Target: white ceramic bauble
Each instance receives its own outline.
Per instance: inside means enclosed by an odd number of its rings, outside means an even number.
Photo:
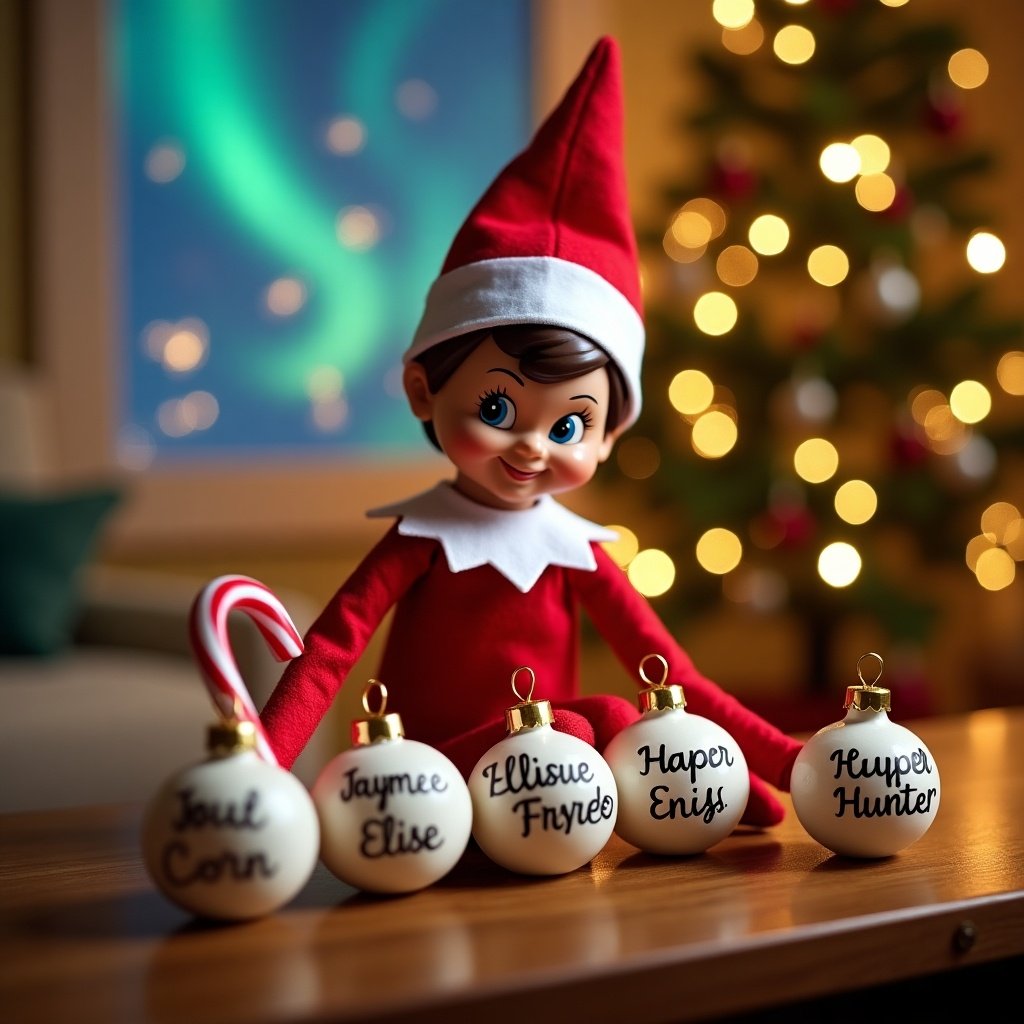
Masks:
[[[889,720],[889,690],[868,685],[848,688],[845,718],[818,731],[805,745],[795,760],[791,780],[791,793],[796,816],[809,835],[832,852],[850,857],[877,858],[894,855],[921,838],[935,820],[940,800],[939,773],[931,752],[915,733]]]
[[[319,829],[315,807],[305,787],[293,774],[262,759],[249,745],[247,749],[216,755],[181,771],[166,781],[147,805],[142,823],[142,846],[146,870],[165,897],[195,915],[224,920],[243,920],[266,916],[290,901],[304,887],[317,863],[319,848]]]
[[[642,718],[618,733],[603,751],[616,780],[619,802],[615,832],[627,842],[647,852],[666,855],[685,855],[703,852],[733,832],[745,809],[749,793],[749,777],[746,759],[732,735],[709,719],[686,712],[680,686],[656,686],[641,693]]]
[[[469,843],[472,821],[472,805],[465,781],[453,763],[432,746],[397,735],[354,747],[338,755],[323,769],[311,790],[322,828],[321,860],[337,878],[362,890],[381,893],[399,893],[419,890],[439,880],[455,866]]]
[[[522,728],[497,743],[479,760],[468,780],[473,804],[473,836],[485,854],[496,863],[514,872],[536,875],[554,875],[570,872],[589,862],[603,848],[613,832],[618,794],[612,771],[595,748],[576,737],[556,731],[548,723]]]

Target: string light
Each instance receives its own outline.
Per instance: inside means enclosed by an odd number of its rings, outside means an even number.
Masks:
[[[691,437],[691,445],[697,454],[707,459],[717,459],[726,455],[736,444],[738,437],[738,429],[735,420],[724,411],[719,409],[712,409],[698,417],[693,426]]]
[[[618,538],[613,541],[602,542],[602,546],[616,564],[623,568],[627,567],[639,551],[639,543],[637,535],[627,527],[618,524],[608,525],[607,529],[618,533]]]
[[[754,16],[755,8],[753,0],[714,0],[712,7],[712,14],[717,23],[727,29],[741,29],[751,21]]]
[[[819,165],[822,172],[828,180],[838,183],[849,182],[861,172],[861,157],[858,151],[851,144],[840,142],[834,142],[826,146],[822,151],[819,157]]]
[[[990,232],[978,231],[972,235],[967,244],[966,251],[968,264],[977,272],[987,274],[997,272],[1004,265],[1006,254],[1004,244],[998,237]]]
[[[849,274],[849,260],[845,252],[835,245],[827,244],[815,248],[808,257],[807,266],[808,272],[812,279],[822,285],[830,287],[840,284]]]
[[[814,53],[816,45],[814,36],[810,30],[803,26],[797,25],[787,25],[780,29],[773,40],[773,49],[777,57],[783,62],[790,65],[798,65],[803,64],[810,60]]]
[[[817,566],[820,577],[829,585],[835,588],[843,588],[853,583],[859,575],[862,565],[861,557],[856,548],[845,542],[835,542],[826,546],[819,555]]]
[[[788,224],[779,216],[772,214],[762,214],[753,221],[748,231],[748,239],[753,249],[761,255],[776,255],[782,252],[788,244],[790,235]]]
[[[742,545],[738,536],[728,529],[716,527],[708,530],[699,539],[696,546],[696,555],[698,563],[708,572],[717,575],[724,575],[736,568],[742,557]]]
[[[758,261],[755,253],[745,246],[736,244],[726,247],[719,255],[716,262],[716,271],[720,279],[724,284],[734,287],[742,287],[750,283],[756,277],[758,270]]]
[[[1021,519],[1021,512],[1010,502],[995,502],[987,507],[981,516],[980,521],[981,530],[984,537],[992,543],[998,545],[1004,545],[1011,533],[1018,530]]]
[[[881,212],[889,208],[894,202],[896,195],[896,186],[894,180],[888,175],[884,173],[872,173],[860,177],[855,186],[855,197],[859,205],[870,212]]]
[[[687,369],[676,374],[670,383],[668,393],[670,403],[682,416],[694,416],[706,410],[714,398],[714,386],[707,374],[695,369]]]
[[[1006,588],[1014,581],[1016,569],[1014,561],[1007,551],[998,547],[993,547],[980,553],[976,562],[975,571],[978,582],[985,590],[996,591]]]
[[[640,594],[647,597],[656,597],[668,591],[674,583],[676,572],[675,566],[670,556],[660,549],[649,548],[638,552],[630,562],[627,571],[627,575],[631,583]]]
[[[861,525],[871,519],[877,510],[878,500],[875,490],[866,481],[855,479],[846,482],[837,489],[834,500],[834,507],[840,518],[852,525]]]
[[[999,385],[1007,393],[1014,396],[1024,396],[1024,352],[1018,351],[1011,351],[1004,354],[1000,359],[997,366],[996,374]]]
[[[746,25],[739,29],[732,29],[722,28],[722,44],[724,48],[739,56],[746,56],[754,53],[764,44],[764,29],[755,17]]]
[[[964,380],[954,386],[950,394],[950,408],[954,416],[963,423],[974,424],[983,420],[991,410],[991,396],[987,388],[979,382],[972,380]]]
[[[823,438],[816,437],[808,439],[801,443],[795,451],[793,459],[794,468],[799,477],[809,483],[821,483],[831,478],[837,472],[839,460],[838,452],[832,443]]]
[[[857,154],[860,161],[860,174],[865,175],[880,174],[886,170],[892,157],[889,145],[880,137],[874,134],[867,133],[855,137],[850,144]]]
[[[947,69],[950,79],[959,87],[966,90],[974,89],[980,86],[987,80],[989,72],[989,65],[987,60],[981,52],[972,48],[964,48],[954,53],[949,59]]]
[[[291,277],[283,277],[275,280],[268,286],[264,298],[265,305],[269,312],[277,316],[284,317],[295,314],[304,306],[307,295],[305,286],[299,279]]]
[[[703,333],[713,336],[720,336],[726,334],[735,326],[738,316],[737,306],[731,297],[721,292],[708,292],[699,297],[695,305],[693,315],[696,325]]]

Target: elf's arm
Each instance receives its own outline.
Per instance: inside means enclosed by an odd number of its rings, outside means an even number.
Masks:
[[[750,770],[779,789],[788,791],[792,764],[802,745],[747,709],[736,699],[699,673],[647,602],[630,583],[626,575],[600,545],[594,544],[597,571],[571,573],[572,582],[590,618],[630,675],[636,679],[641,660],[648,654],[661,654],[669,664],[667,682],[683,686],[688,711],[715,721],[734,737],[742,749]]]
[[[303,654],[288,665],[261,713],[261,719],[281,766],[290,768],[323,718],[352,666],[362,654],[385,614],[427,569],[437,546],[430,541],[399,536],[396,523],[368,554],[327,605],[305,636]]]

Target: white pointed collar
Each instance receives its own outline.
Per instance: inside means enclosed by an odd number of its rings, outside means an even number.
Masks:
[[[398,532],[402,535],[435,539],[441,543],[450,571],[457,573],[489,563],[523,593],[529,592],[549,564],[592,571],[597,568],[590,542],[615,540],[615,532],[578,516],[547,495],[543,495],[532,507],[522,510],[505,510],[482,505],[462,495],[449,482],[441,482],[429,490],[404,501],[369,511],[367,515],[374,518],[400,517]]]

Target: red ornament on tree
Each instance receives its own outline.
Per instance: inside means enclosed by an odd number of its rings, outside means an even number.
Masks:
[[[943,138],[952,138],[961,131],[963,119],[963,108],[956,97],[951,94],[944,94],[940,96],[934,96],[930,98],[925,109],[924,118],[926,126],[935,134]]]
[[[710,191],[728,200],[740,201],[752,195],[757,188],[757,178],[752,168],[747,164],[737,159],[717,159],[711,169],[709,187]]]
[[[893,434],[890,443],[890,454],[893,465],[902,469],[913,468],[919,465],[928,458],[928,449],[914,433],[910,433],[898,428]]]

